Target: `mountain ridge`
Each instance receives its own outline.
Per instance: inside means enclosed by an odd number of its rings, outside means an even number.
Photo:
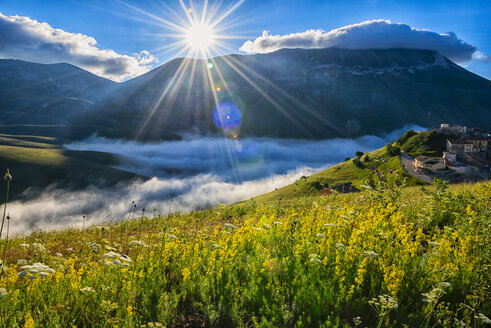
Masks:
[[[175,139],[180,132],[200,134],[218,134],[224,132],[212,121],[216,102],[229,102],[234,104],[241,113],[241,120],[236,133],[242,136],[260,136],[290,138],[323,139],[337,137],[355,137],[366,134],[379,134],[410,124],[427,125],[429,112],[433,126],[443,121],[485,128],[491,117],[491,81],[466,70],[434,51],[406,49],[358,50],[329,48],[325,49],[282,49],[268,54],[246,55],[227,55],[207,60],[183,58],[176,58],[136,78],[120,83],[95,78],[91,73],[96,89],[86,82],[84,92],[71,91],[63,94],[62,100],[52,97],[47,110],[34,101],[35,110],[29,110],[40,117],[37,121],[70,125],[71,138],[80,138],[95,133],[108,137],[128,139],[149,140]],[[7,124],[24,123],[26,118],[16,116],[5,104],[8,94],[0,92],[0,111],[9,111]]]

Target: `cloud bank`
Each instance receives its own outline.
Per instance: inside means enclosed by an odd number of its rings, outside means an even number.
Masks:
[[[350,49],[382,49],[397,48],[434,50],[454,61],[460,63],[469,61],[473,58],[489,60],[487,56],[477,51],[477,48],[459,39],[455,33],[451,32],[441,34],[424,29],[417,29],[402,23],[393,23],[388,20],[370,20],[363,22],[346,26],[326,32],[319,29],[311,29],[304,32],[285,35],[271,35],[266,31],[253,41],[249,40],[242,45],[239,50],[248,53],[268,53],[284,48],[323,48],[334,47]]]
[[[95,38],[79,33],[72,33],[57,29],[44,22],[39,22],[28,17],[20,16],[6,16],[0,13],[0,58],[17,59],[47,64],[65,62],[81,67],[95,74],[118,81],[137,76],[149,71],[157,59],[146,50],[131,56],[120,54],[110,49],[99,49]]]
[[[121,184],[110,188],[101,188],[91,187],[81,191],[53,190],[49,188],[37,199],[23,202],[17,201],[9,204],[8,210],[12,218],[11,230],[15,232],[25,232],[37,229],[47,229],[82,225],[82,215],[86,215],[87,223],[97,223],[113,220],[118,221],[128,217],[132,201],[136,201],[138,213],[144,206],[149,217],[153,215],[153,209],[156,209],[156,214],[167,215],[172,204],[172,211],[184,212],[216,205],[220,203],[229,204],[269,192],[293,182],[301,177],[310,175],[354,155],[355,151],[369,151],[380,147],[400,136],[407,129],[421,130],[416,126],[410,126],[382,137],[364,136],[353,140],[340,138],[320,141],[261,138],[244,139],[239,142],[221,138],[188,138],[184,140],[147,144],[93,137],[81,142],[65,145],[67,149],[103,151],[119,155],[123,158],[120,168],[136,173],[140,173],[153,178],[147,181]]]

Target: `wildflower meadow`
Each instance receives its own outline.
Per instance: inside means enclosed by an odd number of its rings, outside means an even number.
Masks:
[[[0,279],[0,327],[485,327],[490,325],[490,203],[491,189],[488,183],[447,186],[445,182],[437,181],[434,186],[384,190],[368,188],[361,193],[306,197],[257,203],[250,201],[242,204],[162,217],[142,217],[111,224],[46,232],[37,231],[4,239],[1,246],[4,257]],[[9,224],[16,224],[13,214]]]

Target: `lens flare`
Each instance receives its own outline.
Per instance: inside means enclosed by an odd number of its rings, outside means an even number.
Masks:
[[[241,112],[233,102],[221,102],[216,108],[213,114],[213,120],[216,126],[226,130],[235,128],[239,126],[241,121]]]

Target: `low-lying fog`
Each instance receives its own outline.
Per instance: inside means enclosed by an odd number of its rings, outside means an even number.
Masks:
[[[147,216],[152,216],[155,208],[157,214],[165,215],[169,213],[172,198],[172,211],[188,211],[215,205],[220,203],[229,204],[265,193],[293,182],[301,177],[310,175],[353,156],[356,151],[369,151],[379,148],[403,134],[408,129],[422,130],[421,126],[409,126],[381,137],[365,136],[355,139],[344,139],[340,138],[320,141],[259,138],[249,138],[236,141],[231,139],[204,137],[187,137],[183,140],[146,144],[93,137],[80,142],[65,145],[67,149],[100,151],[122,155],[123,161],[119,168],[150,177],[150,180],[123,184],[109,188],[101,188],[91,187],[81,191],[56,190],[47,192],[37,199],[25,202],[16,201],[7,205],[11,218],[11,229],[15,232],[24,232],[36,229],[49,229],[67,226],[82,226],[82,216],[86,215],[86,224],[128,218],[133,200],[137,205],[137,214],[145,206]]]

